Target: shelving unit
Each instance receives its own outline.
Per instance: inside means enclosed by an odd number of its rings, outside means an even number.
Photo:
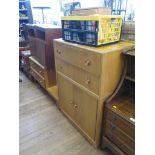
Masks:
[[[32,13],[31,8],[30,1],[28,0],[20,0],[19,3],[19,36],[22,37],[26,38],[27,36],[25,28],[24,30],[24,25],[29,23],[33,23]]]
[[[30,46],[31,53],[32,55],[30,58],[30,73],[33,78],[36,79],[36,80],[57,102],[58,98],[56,81],[55,65],[54,54],[53,43],[53,39],[60,38],[61,36],[61,28],[57,26],[53,25],[45,24],[27,24],[26,27],[28,34],[28,38]]]

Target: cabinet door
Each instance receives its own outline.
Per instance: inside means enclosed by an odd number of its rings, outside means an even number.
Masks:
[[[75,86],[74,89],[74,104],[75,120],[76,122],[82,130],[84,130],[85,133],[94,140],[95,140],[95,131],[97,115],[97,106],[98,102],[97,99],[90,95],[85,91]]]
[[[57,74],[57,78],[58,90],[59,100],[60,108],[68,115],[73,119],[74,119],[73,103],[73,85],[66,80],[66,79],[61,76],[62,75]]]
[[[58,87],[59,99],[60,107],[70,118],[73,122],[77,124],[80,129],[92,139],[95,140],[95,131],[97,112],[97,99],[90,95],[88,93],[72,83],[70,81],[59,74],[57,74],[58,83]]]

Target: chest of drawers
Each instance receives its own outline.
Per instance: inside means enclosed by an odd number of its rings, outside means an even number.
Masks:
[[[113,94],[106,102],[104,110],[104,117],[102,143],[102,147],[104,148],[108,147],[117,155],[123,154],[130,155],[134,155],[135,153],[135,101],[134,96],[135,82],[134,78],[135,74],[134,64],[135,66],[134,54],[134,50],[126,52],[125,52],[124,56],[125,60],[124,71],[121,79],[119,84],[117,88]]]
[[[119,81],[121,76],[123,65],[123,60],[120,53],[133,47],[134,45],[130,43],[122,42],[97,48],[93,47],[84,46],[66,42],[61,39],[54,39],[54,50],[55,62],[57,77],[58,92],[59,102],[59,106],[62,111],[81,132],[92,144],[98,146],[100,142],[100,135],[101,131],[102,117],[103,103],[106,98],[113,92]]]

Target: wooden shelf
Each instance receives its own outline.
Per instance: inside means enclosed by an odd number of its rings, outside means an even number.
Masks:
[[[52,97],[57,101],[58,99],[58,94],[57,85],[53,86],[49,88],[47,88],[47,90]]]
[[[130,81],[135,82],[135,79],[131,77],[127,76],[124,78]]]

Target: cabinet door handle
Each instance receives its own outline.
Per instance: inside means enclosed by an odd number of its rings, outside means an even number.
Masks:
[[[78,107],[78,105],[76,103],[74,106],[74,109],[77,109]]]
[[[86,83],[87,85],[91,83],[91,80],[89,79],[85,81],[85,85]]]
[[[89,60],[85,60],[85,66],[90,66],[91,65],[91,61]]]

